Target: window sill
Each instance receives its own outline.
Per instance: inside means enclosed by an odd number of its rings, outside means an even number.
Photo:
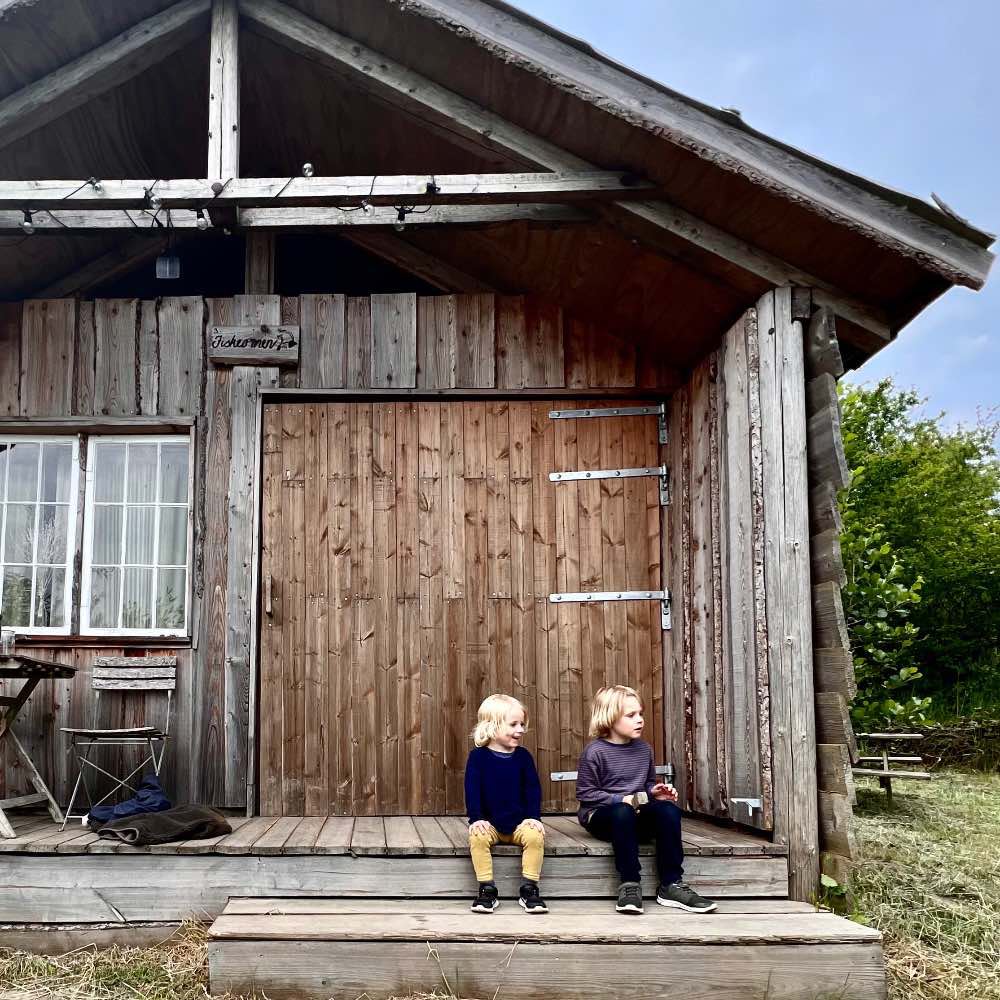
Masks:
[[[82,648],[192,648],[191,636],[149,636],[81,635],[20,635],[16,636],[15,648],[63,647]]]

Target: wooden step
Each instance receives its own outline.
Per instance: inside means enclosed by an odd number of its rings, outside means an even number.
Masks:
[[[644,916],[616,915],[610,901],[553,900],[549,915],[528,916],[510,898],[492,915],[472,915],[465,900],[232,899],[209,932],[210,989],[213,993],[258,991],[274,1000],[399,996],[444,987],[464,996],[512,995],[540,1000],[595,994],[617,1000],[686,996],[730,1000],[766,995],[789,1000],[817,1000],[834,995],[842,1000],[884,1000],[886,993],[880,935],[875,931],[804,904],[782,900],[721,901],[716,914],[696,915],[663,908],[648,900]]]

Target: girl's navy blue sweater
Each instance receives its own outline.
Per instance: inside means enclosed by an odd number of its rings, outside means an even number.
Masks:
[[[529,818],[540,819],[541,805],[541,788],[536,768],[531,754],[526,748],[518,747],[510,754],[497,753],[486,747],[477,747],[470,752],[465,771],[465,791],[466,807],[470,824],[480,820],[488,820],[500,833],[511,834],[522,821]]]

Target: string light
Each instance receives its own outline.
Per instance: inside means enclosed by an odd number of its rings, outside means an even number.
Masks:
[[[196,225],[198,229],[204,231],[211,227],[211,223],[203,209],[199,208],[197,211],[197,218]]]
[[[152,188],[144,189],[145,197],[145,206],[154,213],[159,212],[162,207],[162,199],[154,193]]]
[[[30,235],[35,232],[35,227],[32,220],[32,214],[29,210],[25,209],[23,211],[23,220],[21,224],[21,228],[26,234]]]
[[[95,177],[90,177],[87,182],[96,194],[102,194],[104,190],[101,180]]]
[[[407,210],[405,207],[400,206],[397,210],[397,219],[394,225],[394,229],[399,232],[405,231],[405,225]]]
[[[314,167],[312,163],[308,162],[303,164],[302,171],[303,177],[310,178],[314,176]]]

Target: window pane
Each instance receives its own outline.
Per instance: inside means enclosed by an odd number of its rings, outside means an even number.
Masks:
[[[5,566],[4,571],[2,601],[2,621],[5,626],[30,626],[31,584],[32,569],[28,567],[19,567]]]
[[[94,525],[92,562],[96,565],[120,562],[121,554],[121,536],[123,508],[119,506],[97,506],[93,508]]]
[[[4,562],[9,563],[32,563],[34,556],[35,515],[36,509],[35,504],[8,504],[5,533]]]
[[[128,456],[128,501],[142,503],[156,501],[157,444],[130,444]]]
[[[65,623],[64,613],[65,609],[64,601],[65,569],[46,568],[42,567],[37,570],[34,627],[62,627]]]
[[[159,565],[182,565],[186,564],[187,544],[187,522],[188,512],[186,508],[180,507],[163,507],[160,512],[160,528],[158,561]]]
[[[173,502],[182,503],[187,501],[188,479],[188,443],[179,444],[165,444],[161,446],[161,502],[169,503]]]
[[[157,618],[156,627],[166,629],[182,629],[185,625],[184,615],[186,586],[186,571],[182,569],[160,569],[158,573],[157,600],[156,614]]]
[[[117,622],[119,602],[120,570],[113,568],[93,569],[91,577],[91,587],[90,626],[100,628],[117,627]]]
[[[124,594],[122,618],[122,628],[143,629],[152,628],[152,609],[151,604],[152,570],[143,568],[125,568],[124,573]]]
[[[8,442],[0,442],[0,501],[4,500],[6,493],[6,476],[8,453],[10,446]]]
[[[125,563],[152,565],[154,553],[153,549],[155,525],[155,507],[134,507],[128,506],[126,510],[126,526]]]
[[[9,452],[9,473],[8,500],[35,500],[37,493],[38,464],[40,455],[40,445],[35,442],[13,443]]]
[[[67,560],[67,535],[69,508],[63,505],[43,505],[40,509],[39,533],[36,562],[40,564],[65,564]]]
[[[109,501],[121,501],[123,497],[125,450],[125,445],[120,443],[97,443],[94,449],[94,462],[95,498],[96,502]]]
[[[56,444],[46,443],[43,449],[42,472],[42,500],[66,503],[70,501],[70,480],[72,468],[72,446],[68,444]]]

